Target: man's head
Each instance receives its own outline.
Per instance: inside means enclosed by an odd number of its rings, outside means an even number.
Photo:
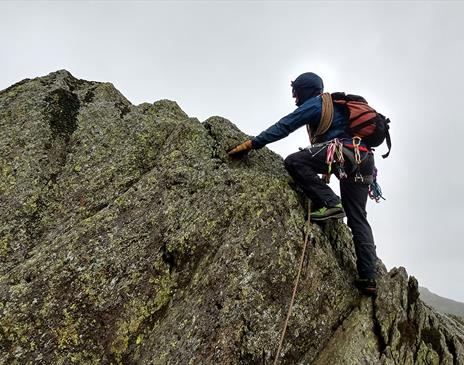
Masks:
[[[295,99],[295,104],[298,106],[302,105],[305,101],[309,99],[322,93],[324,87],[322,79],[316,74],[311,72],[307,72],[300,75],[295,80],[291,82],[293,96]]]

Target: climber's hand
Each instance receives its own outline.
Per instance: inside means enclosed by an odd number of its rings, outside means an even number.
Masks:
[[[252,150],[252,141],[250,140],[248,140],[228,151],[228,155],[231,157],[235,157],[237,158],[241,157],[245,155],[250,151]]]

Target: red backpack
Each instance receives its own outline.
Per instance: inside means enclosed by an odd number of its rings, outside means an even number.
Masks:
[[[347,96],[344,92],[331,93],[333,103],[346,106],[348,112],[350,133],[355,137],[359,137],[370,147],[377,147],[383,143],[386,140],[388,148],[388,152],[381,157],[385,158],[388,157],[391,149],[391,141],[389,131],[389,126],[390,120],[370,107],[365,99],[361,96],[349,94]]]

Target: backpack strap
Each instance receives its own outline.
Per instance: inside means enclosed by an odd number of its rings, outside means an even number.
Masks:
[[[390,153],[391,149],[391,139],[389,131],[389,125],[390,121],[387,117],[386,119],[386,123],[385,138],[387,144],[388,150],[388,152],[387,153],[382,155],[382,159],[383,157],[384,159],[388,157]]]

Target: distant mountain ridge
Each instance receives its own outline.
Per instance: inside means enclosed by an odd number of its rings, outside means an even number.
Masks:
[[[456,315],[459,316],[464,317],[464,303],[460,302],[440,296],[432,292],[428,289],[424,287],[419,287],[420,294],[420,298],[427,304],[431,306],[438,311],[443,313]]]

